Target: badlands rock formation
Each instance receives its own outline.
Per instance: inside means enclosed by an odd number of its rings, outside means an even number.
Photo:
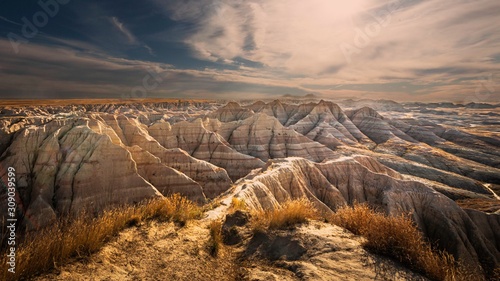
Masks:
[[[220,135],[206,129],[201,119],[197,119],[192,122],[183,121],[172,125],[167,122],[156,123],[148,128],[150,135],[158,141],[164,148],[181,148],[195,158],[209,162],[226,170],[232,180],[236,180],[246,175],[253,169],[264,166],[264,162],[254,157],[239,152],[232,148],[230,144]]]
[[[187,102],[129,103],[0,107],[0,175],[5,183],[8,166],[16,169],[20,225],[32,229],[48,225],[61,215],[78,213],[85,209],[97,212],[112,205],[127,204],[158,196],[179,193],[201,204],[224,193],[243,198],[251,208],[275,208],[289,198],[307,197],[324,213],[332,212],[341,205],[365,202],[389,214],[410,213],[421,230],[429,239],[467,263],[487,270],[499,265],[500,211],[496,209],[489,213],[461,208],[454,200],[498,202],[495,192],[500,184],[500,137],[496,123],[495,108],[464,108],[461,116],[435,113],[458,109],[448,105],[444,108],[432,105],[432,112],[423,110],[422,105],[405,106],[387,101],[373,103],[380,111],[371,108],[368,101],[349,103],[350,108],[347,112],[333,102],[325,101],[296,104],[278,101],[258,102],[243,105],[233,102],[224,105],[211,102]],[[488,114],[493,119],[485,123],[475,115]],[[6,203],[7,195],[3,188],[0,192],[0,201]],[[467,117],[471,119],[478,127],[467,126]],[[6,210],[2,209],[0,213],[4,218]]]
[[[143,199],[161,195],[156,188],[139,175],[130,154],[124,147],[114,144],[110,138],[105,135],[99,134],[90,129],[86,120],[67,120],[63,121],[53,121],[40,126],[24,128],[15,133],[13,140],[2,156],[2,167],[12,167],[16,168],[17,188],[21,201],[19,211],[28,218],[24,220],[30,228],[46,224],[55,219],[58,214],[71,213],[78,213],[85,209],[101,209],[111,204],[137,202]],[[3,168],[2,175],[3,180],[7,170]]]
[[[500,263],[500,247],[498,247],[498,234],[493,232],[500,229],[500,214],[486,214],[471,210],[462,210],[455,202],[419,181],[409,181],[398,173],[384,166],[371,158],[363,156],[341,158],[320,163],[316,163],[300,158],[289,158],[281,160],[270,160],[262,170],[256,170],[239,182],[235,189],[235,196],[244,200],[253,209],[273,209],[290,199],[306,197],[324,212],[330,212],[340,206],[356,202],[368,204],[391,215],[411,213],[418,226],[428,238],[468,264],[479,268],[482,264],[487,268],[493,268]]]
[[[317,142],[321,143],[331,149],[345,154],[360,153],[372,156],[399,172],[440,182],[453,187],[489,194],[479,181],[496,184],[500,183],[500,171],[495,165],[500,159],[498,151],[498,138],[472,134],[452,128],[448,128],[429,121],[421,121],[421,125],[416,124],[417,120],[404,121],[385,118],[373,109],[366,107],[349,111],[344,113],[338,106],[331,102],[326,101],[297,105],[284,105],[277,100],[268,104],[257,103],[239,108],[241,112],[245,112],[245,119],[249,109],[256,111],[255,115],[264,114],[272,116],[289,128]],[[238,116],[237,105],[232,103],[209,115],[216,117],[230,108],[233,116]],[[274,110],[268,110],[270,104]]]

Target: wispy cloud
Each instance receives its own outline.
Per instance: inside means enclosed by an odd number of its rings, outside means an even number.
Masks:
[[[154,55],[152,48],[145,44],[139,41],[130,30],[126,28],[124,24],[116,17],[111,17],[110,19],[114,27],[124,35],[127,39],[129,43],[130,44],[135,45],[139,45],[146,49],[149,53],[150,55]]]
[[[1,16],[0,15],[0,20],[2,20],[9,23],[20,26],[22,26],[22,24],[8,19],[8,18]]]
[[[138,43],[136,37],[124,26],[122,22],[121,23],[117,17],[111,17],[111,21],[116,28],[118,30],[128,39],[129,43],[135,44]]]

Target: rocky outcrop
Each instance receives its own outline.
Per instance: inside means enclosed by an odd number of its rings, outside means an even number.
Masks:
[[[306,136],[312,140],[317,141],[333,149],[341,145],[348,145],[365,147],[373,147],[375,144],[368,138],[352,123],[339,106],[331,102],[322,100],[318,103],[309,103],[297,105],[287,104],[283,104],[278,100],[269,103],[257,102],[243,108],[250,109],[257,113],[262,113],[274,117],[283,125],[289,127]]]
[[[198,119],[192,122],[188,122],[184,121],[171,125],[165,122],[154,124],[148,128],[150,135],[158,141],[164,148],[181,148],[195,158],[209,162],[226,170],[231,179],[234,181],[246,175],[253,169],[264,166],[264,162],[257,158],[240,153],[231,147],[222,136],[206,129],[202,120]]]
[[[17,133],[12,143],[3,155],[2,166],[7,167],[15,167],[19,197],[20,217],[26,217],[24,223],[30,228],[48,224],[60,214],[70,213],[75,214],[87,209],[98,211],[113,205],[137,202],[147,198],[161,196],[157,189],[138,174],[136,165],[128,151],[124,148],[115,144],[105,135],[97,134],[87,126],[86,120],[72,120],[65,123],[51,122],[43,126],[23,129]],[[6,170],[1,170],[3,180],[6,176]],[[6,195],[3,191],[0,199],[5,200]]]
[[[220,109],[226,115],[215,114],[210,117],[225,121],[242,121],[249,118],[253,114],[264,114],[274,117],[283,125],[331,149],[347,148],[367,148],[379,153],[389,155],[395,155],[415,163],[410,165],[422,164],[428,168],[436,168],[440,174],[448,172],[480,181],[495,183],[499,181],[500,171],[498,167],[500,159],[496,152],[500,141],[496,138],[475,135],[437,125],[430,121],[407,118],[395,120],[386,118],[373,109],[365,106],[373,105],[385,111],[390,110],[401,112],[403,107],[396,103],[389,101],[372,101],[350,102],[348,106],[361,105],[365,107],[344,112],[335,103],[324,101],[296,105],[292,104],[286,104],[277,100],[269,103],[259,102],[242,107],[233,102]],[[431,173],[424,178],[435,180],[437,177],[441,183],[451,182]],[[404,172],[422,177],[425,173],[412,173],[411,169]],[[457,161],[462,164],[456,166]]]
[[[241,153],[253,156],[265,161],[272,158],[293,157],[301,157],[315,161],[320,161],[335,156],[332,150],[317,142],[312,141],[308,138],[298,133],[293,129],[285,127],[275,118],[262,113],[258,113],[244,120],[226,123],[221,123],[219,128],[214,128],[215,132],[222,136],[233,148]]]
[[[237,103],[235,102],[229,102],[229,103],[217,110],[209,114],[208,115],[209,118],[217,119],[223,122],[230,122],[239,120],[243,120],[253,115],[254,113],[252,110],[243,108]]]
[[[288,121],[286,125],[289,125],[297,131],[313,140],[316,140],[326,145],[337,140],[342,144],[352,146],[356,146],[361,144],[361,147],[373,147],[375,144],[358,129],[338,106],[332,102],[320,101],[316,106],[316,103],[309,112],[302,110],[292,116]],[[339,145],[332,144],[328,146],[334,148]],[[297,122],[294,121],[300,118]]]
[[[405,134],[398,129],[390,125],[379,113],[372,109],[368,107],[364,107],[360,109],[352,111],[347,113],[349,117],[361,132],[367,136],[373,141],[378,144],[383,143],[391,139],[395,139],[412,143],[416,143],[417,141],[409,136]]]
[[[239,182],[240,192],[236,195],[243,199],[248,205],[254,209],[273,209],[277,207],[282,203],[288,200],[304,197],[308,198],[319,209],[324,212],[330,212],[338,207],[343,205],[347,202],[339,190],[329,182],[325,176],[315,167],[313,163],[301,158],[271,159],[262,170],[256,170]]]
[[[141,123],[136,119],[128,118],[124,116],[107,116],[107,118],[100,116],[109,125],[124,144],[128,146],[132,146],[136,145],[160,159],[162,164],[175,169],[183,173],[201,185],[203,188],[204,193],[207,198],[213,198],[226,190],[231,186],[232,182],[227,172],[223,169],[207,162],[193,157],[183,150],[179,148],[168,149],[159,144],[157,140],[150,136],[146,126]]]
[[[404,112],[408,110],[401,104],[397,102],[390,100],[375,100],[367,99],[355,100],[349,99],[347,100],[342,100],[337,103],[344,108],[356,108],[369,107],[379,111]]]
[[[89,113],[86,118],[81,117],[61,118],[20,129],[14,128],[12,122],[3,123],[3,137],[5,150],[0,157],[1,167],[14,167],[16,171],[19,211],[18,218],[25,218],[23,222],[30,230],[49,224],[62,214],[75,214],[88,209],[97,212],[110,206],[137,202],[149,198],[178,193],[200,203],[205,202],[207,197],[212,198],[227,190],[232,182],[225,170],[202,160],[197,159],[180,149],[166,149],[149,135],[146,127],[138,119],[104,113]],[[4,189],[0,194],[0,201],[5,202],[7,196]],[[7,170],[3,168],[0,175],[5,180]]]
[[[182,195],[194,201],[201,203],[206,203],[206,198],[203,189],[198,183],[179,171],[167,166],[161,162],[161,160],[150,153],[137,146],[134,146],[127,149],[131,152],[133,158],[137,165],[137,169],[139,174],[150,183],[161,193],[165,196],[168,196],[177,193]]]
[[[488,214],[475,210],[467,209],[463,209],[473,221],[474,223],[488,240],[491,241],[495,248],[500,251],[500,213],[494,214]]]
[[[328,209],[332,210],[345,203],[365,202],[392,215],[410,213],[422,232],[431,240],[466,263],[477,266],[481,265],[486,269],[490,269],[500,264],[500,253],[496,245],[496,236],[492,233],[498,225],[495,217],[490,220],[479,215],[470,215],[462,209],[452,200],[419,182],[406,180],[399,174],[368,157],[356,156],[332,160],[321,163],[313,163],[304,159],[294,158],[270,160],[261,171],[256,171],[241,181],[236,189],[236,196],[243,199],[252,209],[275,208],[288,199],[306,197],[323,211]],[[474,220],[477,216],[482,217],[477,224]]]
[[[177,148],[175,149],[166,149],[159,153],[155,154],[164,164],[184,173],[197,182],[203,187],[203,192],[207,198],[214,198],[231,187],[232,182],[225,170],[209,163],[192,157],[186,152]]]
[[[390,122],[380,115],[374,110],[366,107],[361,109],[349,112],[348,115],[356,126],[368,137],[377,143],[377,147],[373,151],[391,155],[396,155],[408,160],[426,165],[426,166],[468,177],[478,180],[486,182],[496,183],[500,181],[500,171],[499,169],[456,156],[440,149],[426,144],[428,143],[441,146],[445,148],[450,146],[443,145],[444,139],[439,137],[431,131],[425,129],[414,128],[401,122]],[[410,132],[411,136],[397,128]],[[424,140],[426,143],[419,142],[416,139]],[[459,152],[460,156],[466,153]],[[460,161],[460,165],[454,164]],[[458,149],[458,151],[463,151],[462,149]]]

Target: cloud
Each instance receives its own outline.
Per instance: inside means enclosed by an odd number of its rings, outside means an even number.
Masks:
[[[180,40],[192,51],[191,55],[206,62],[195,61],[189,69],[179,69],[164,63],[134,59],[135,47],[146,48],[152,55],[154,51],[140,40],[152,39],[136,32],[145,28],[125,17],[111,17],[104,9],[90,14],[99,16],[82,18],[83,24],[92,26],[90,41],[44,36],[44,45],[37,41],[22,45],[18,56],[11,55],[9,40],[0,39],[0,85],[3,97],[118,97],[140,85],[151,68],[162,77],[162,82],[146,94],[151,97],[170,97],[257,98],[316,92],[326,98],[345,97],[381,98],[399,100],[440,101],[445,100],[458,101],[469,100],[494,101],[500,99],[500,54],[500,25],[494,16],[500,13],[500,3],[492,0],[465,1],[437,0],[420,1],[356,0],[349,1],[317,0],[304,1],[260,0],[169,1],[151,0],[164,8],[169,17],[179,23],[168,30],[155,29],[155,34],[183,34]],[[346,44],[354,48],[349,61],[341,47]],[[168,36],[166,48],[173,40],[178,47],[177,36]],[[131,49],[130,55],[126,52],[119,52],[116,41],[126,50]],[[155,49],[164,41],[155,38]],[[183,59],[184,53],[178,55]]]
[[[206,97],[219,98],[258,97],[288,93],[306,93],[304,89],[281,80],[267,79],[254,72],[207,69],[195,70],[175,69],[172,65],[161,63],[113,57],[101,52],[97,48],[90,46],[91,53],[86,49],[76,51],[73,47],[88,47],[88,43],[80,43],[76,41],[68,41],[65,47],[59,47],[34,43],[22,45],[18,55],[12,56],[9,52],[10,42],[0,38],[0,83],[3,98],[73,98],[77,97],[92,98],[120,98],[122,94],[130,95],[135,88],[143,86],[144,80],[152,71],[160,78],[162,82],[147,92],[147,97]]]
[[[121,23],[117,17],[111,17],[111,21],[116,28],[124,35],[125,35],[129,42],[129,43],[136,44],[137,44],[137,40],[135,36],[125,27],[124,26],[122,22]]]
[[[373,85],[367,84],[359,86],[350,84],[341,85],[332,83],[329,78],[290,77],[272,69],[241,67],[233,70],[209,68],[199,69],[177,69],[172,65],[154,62],[119,58],[108,55],[97,48],[77,41],[67,41],[64,48],[33,43],[22,45],[19,54],[15,56],[11,55],[9,49],[9,41],[0,38],[0,83],[3,98],[120,98],[123,94],[130,95],[135,88],[143,86],[143,80],[153,71],[162,81],[147,93],[147,97],[203,98],[226,99],[270,98],[281,96],[285,94],[302,95],[313,92],[325,98],[353,97],[364,98],[379,98],[399,100],[446,100],[459,101],[468,100],[485,102],[498,99],[497,86],[500,76],[479,76],[474,79],[461,81],[458,86],[442,84],[428,85],[397,84]]]
[[[145,44],[140,42],[129,30],[124,25],[117,17],[111,17],[110,20],[115,28],[123,34],[127,39],[129,44],[135,45],[139,45],[146,49],[149,53],[150,55],[154,55],[152,48]]]
[[[11,24],[17,25],[19,26],[23,26],[23,24],[10,20],[8,18],[1,16],[0,15],[0,20],[2,20]]]
[[[142,78],[147,74],[146,68],[161,69],[167,69],[169,65],[157,63],[125,59],[110,56],[99,52],[97,48],[78,50],[68,47],[58,47],[51,45],[44,45],[33,43],[21,45],[19,55],[10,54],[10,42],[4,39],[0,39],[0,81],[2,97],[7,98],[45,98],[49,97],[60,98],[110,96],[118,97],[125,92],[129,93],[134,86],[141,85]],[[86,47],[87,43],[69,42],[73,46]]]
[[[197,28],[183,40],[199,59],[232,64],[239,58],[263,65],[267,68],[277,70],[292,76],[300,76],[322,80],[327,77],[331,83],[390,83],[402,81],[415,81],[419,83],[453,83],[462,79],[473,79],[485,72],[495,72],[499,70],[497,57],[500,46],[500,22],[496,19],[500,11],[500,2],[491,0],[466,1],[446,0],[412,1],[401,0],[387,1],[354,0],[350,1],[313,0],[309,1],[295,0],[286,1],[276,0],[255,0],[251,1],[218,0],[214,1],[172,1],[168,4],[163,4],[174,20],[192,22]],[[347,51],[341,47],[351,46]]]

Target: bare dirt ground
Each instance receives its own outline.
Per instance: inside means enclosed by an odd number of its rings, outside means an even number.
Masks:
[[[211,219],[191,221],[183,228],[172,223],[165,223],[150,221],[125,230],[97,253],[86,259],[75,259],[66,265],[60,266],[52,272],[34,279],[39,281],[52,280],[208,280],[253,280],[258,281],[307,280],[426,280],[391,260],[367,253],[361,246],[362,239],[339,227],[320,222],[313,221],[294,230],[285,230],[272,234],[276,242],[266,249],[256,247],[250,240],[235,246],[225,246],[215,258],[210,256],[207,246],[210,234],[207,227]],[[296,242],[307,251],[297,259],[289,253],[296,253],[294,244],[288,241]],[[261,255],[265,251],[274,253],[278,252],[284,256],[272,261]],[[254,253],[242,258],[242,254],[250,249]]]

